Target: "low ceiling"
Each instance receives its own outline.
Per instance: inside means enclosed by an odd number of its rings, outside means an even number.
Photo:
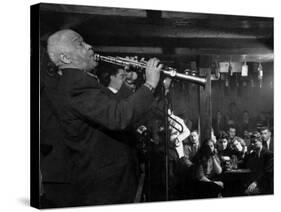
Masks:
[[[117,8],[51,4],[40,4],[40,26],[41,40],[45,42],[49,34],[59,29],[72,28],[81,34],[87,42],[93,45],[97,51],[101,53],[126,55],[130,54],[149,55],[164,55],[169,58],[185,56],[211,55],[219,60],[226,60],[228,59],[241,61],[245,60],[250,61],[273,61],[273,18],[206,14],[148,10]]]

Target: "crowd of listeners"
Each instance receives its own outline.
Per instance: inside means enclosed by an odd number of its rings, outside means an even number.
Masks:
[[[240,121],[238,115],[228,116],[224,117],[221,112],[216,113],[216,117],[213,121],[213,137],[200,143],[200,136],[197,130],[191,130],[189,137],[183,142],[184,157],[178,157],[178,171],[177,169],[178,185],[176,192],[181,191],[176,198],[182,195],[185,198],[202,198],[227,196],[244,195],[273,194],[273,149],[274,145],[273,140],[273,119],[269,113],[260,113],[256,119],[250,118],[248,111],[244,111]]]

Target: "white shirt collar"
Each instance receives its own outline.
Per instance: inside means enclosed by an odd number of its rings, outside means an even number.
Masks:
[[[118,91],[118,90],[114,88],[109,86],[108,89],[111,90],[115,95]]]
[[[267,145],[268,150],[269,149],[271,140],[271,138],[270,138],[266,141]]]

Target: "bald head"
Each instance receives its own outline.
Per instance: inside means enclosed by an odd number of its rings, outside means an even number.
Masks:
[[[71,30],[62,30],[57,32],[56,32],[49,37],[48,40],[47,50],[50,58],[56,65],[60,65],[60,55],[65,53],[69,52],[69,46],[70,48],[69,41],[69,37],[75,32]]]
[[[94,53],[92,48],[89,44],[85,43],[80,35],[74,31],[69,29],[67,29],[58,31],[53,34],[48,38],[47,47],[48,54],[52,62],[53,62],[60,68],[75,68],[88,71],[96,67],[97,64],[94,59]]]

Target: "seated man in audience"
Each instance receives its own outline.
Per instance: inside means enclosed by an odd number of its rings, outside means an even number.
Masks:
[[[232,152],[228,143],[228,136],[226,132],[222,131],[220,132],[219,132],[217,145],[218,157],[219,155],[221,162],[222,160],[222,168],[226,170],[231,168],[231,160]]]
[[[254,137],[253,140],[254,149],[253,150],[245,159],[246,168],[249,168],[252,172],[251,179],[245,191],[245,194],[251,195],[258,194],[269,194],[273,193],[273,153],[268,151],[267,150],[264,146],[262,141],[260,137]]]
[[[226,132],[222,131],[219,133],[217,145],[218,154],[224,156],[231,156],[231,152],[228,142],[228,136]]]
[[[232,144],[233,140],[236,135],[236,127],[233,125],[229,125],[228,130],[228,139],[230,144]]]
[[[260,132],[258,131],[253,131],[250,136],[250,141],[248,145],[247,146],[247,154],[250,154],[254,151],[255,147],[255,140],[256,138],[260,138],[261,136]]]
[[[199,148],[199,135],[197,130],[192,130],[189,137],[185,140],[183,144],[184,154],[184,160],[185,164],[189,167],[193,164],[192,161],[192,160],[196,154]]]
[[[261,133],[261,137],[263,144],[267,150],[273,152],[274,146],[273,139],[271,135],[271,132],[268,127],[262,127],[260,130]]]

